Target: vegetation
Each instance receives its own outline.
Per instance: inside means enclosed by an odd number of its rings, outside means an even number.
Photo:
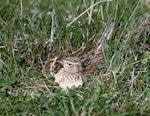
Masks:
[[[85,0],[16,0],[1,0],[0,3],[0,83],[0,115],[38,115],[49,116],[53,115],[57,116],[70,115],[79,116],[90,115],[95,116],[104,115],[150,115],[150,32],[150,17],[149,10],[138,0],[103,0],[102,3],[97,0],[93,0],[89,1]],[[77,56],[79,56],[93,49],[96,44],[101,39],[103,63],[96,67],[95,73],[90,76],[90,82],[85,82],[83,87],[73,88],[67,92],[59,90],[57,83],[53,83],[53,78],[50,73],[49,69],[45,68],[44,63],[48,60],[53,58],[58,55],[68,56],[74,52],[78,51]],[[92,42],[86,52],[81,49],[87,46],[91,38]],[[114,23],[114,27],[109,26]],[[105,37],[106,33],[110,36]]]

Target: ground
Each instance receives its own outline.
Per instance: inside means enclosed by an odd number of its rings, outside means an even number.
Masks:
[[[7,115],[59,115],[76,115],[74,116],[83,115],[81,116],[88,115],[96,116],[103,115],[150,115],[150,43],[150,11],[148,5],[138,0],[104,0],[100,3],[99,0],[84,1],[86,0],[66,0],[62,1],[54,0],[1,0],[0,3],[0,80],[0,115]],[[54,79],[50,73],[49,68],[46,64],[57,56],[57,57],[76,56],[80,57],[92,51],[96,50],[98,46],[101,46],[101,51],[98,57],[94,70],[89,77],[88,81],[85,81],[83,87],[73,88],[67,91],[62,91],[54,81]],[[104,61],[98,62],[100,56]]]

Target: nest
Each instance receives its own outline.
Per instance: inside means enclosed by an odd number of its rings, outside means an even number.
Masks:
[[[77,55],[79,54],[75,51],[74,53],[74,51],[66,55],[63,54],[65,54],[64,51],[60,51],[61,54],[59,54],[57,55],[56,53],[55,57],[51,58],[46,61],[44,65],[46,69],[46,70],[50,70],[50,71],[53,76],[53,73],[56,73],[62,66],[58,63],[55,61],[68,57],[73,57],[71,56],[79,57],[83,63],[84,65],[84,69],[83,73],[84,77],[90,77],[90,75],[94,74],[95,70],[95,66],[96,68],[97,66],[102,64],[103,63],[102,52],[102,46],[100,41],[99,41],[97,46],[91,50],[87,52],[82,52],[84,53],[80,55]],[[85,51],[88,51],[85,49],[88,49],[88,47],[91,42],[89,41],[87,45],[84,49]],[[79,52],[80,52],[80,50],[76,50]]]

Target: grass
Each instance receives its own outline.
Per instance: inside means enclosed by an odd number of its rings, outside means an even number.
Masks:
[[[39,1],[33,0],[29,1],[17,0],[1,0],[0,3],[0,70],[0,115],[49,115],[73,115],[78,116],[91,115],[95,116],[104,115],[150,115],[150,44],[150,20],[149,10],[138,0],[114,0],[109,2],[97,3],[99,0],[91,1],[79,0],[73,1],[43,0]],[[88,50],[94,49],[98,40],[101,39],[103,51],[102,55],[104,62],[102,67],[100,63],[94,75],[91,75],[91,81],[85,83],[83,87],[75,88],[70,89],[67,93],[59,89],[56,83],[52,82],[53,78],[50,74],[49,70],[45,69],[43,63],[49,59],[53,58],[57,55],[67,56],[78,50],[80,52],[76,55],[81,55],[85,52],[80,49],[82,45],[87,46],[90,38],[94,39],[93,40]],[[107,28],[114,22],[113,34],[107,39],[104,35],[111,29]],[[89,7],[93,8],[85,12]],[[96,3],[98,4],[92,7],[90,7]]]

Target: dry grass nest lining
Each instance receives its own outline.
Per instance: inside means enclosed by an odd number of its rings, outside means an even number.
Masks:
[[[81,49],[74,52],[73,50],[73,52],[66,55],[63,54],[67,53],[62,50],[63,51],[59,51],[61,54],[54,55],[56,56],[52,59],[47,60],[45,63],[45,67],[46,69],[52,71],[50,72],[54,71],[55,74],[62,66],[58,63],[55,61],[62,59],[66,57],[73,57],[71,56],[79,57],[83,63],[84,65],[84,69],[83,73],[85,77],[88,77],[94,73],[95,69],[95,67],[102,64],[103,63],[102,52],[102,46],[100,42],[99,40],[98,45],[96,45],[96,47],[91,50],[88,51],[89,52],[82,52],[85,54],[80,55],[77,53],[81,50],[84,50],[82,49],[80,48],[78,49]],[[84,49],[85,50],[83,51],[87,51],[88,48],[89,50],[88,46],[90,45],[87,45]],[[92,43],[89,40],[88,44]]]

